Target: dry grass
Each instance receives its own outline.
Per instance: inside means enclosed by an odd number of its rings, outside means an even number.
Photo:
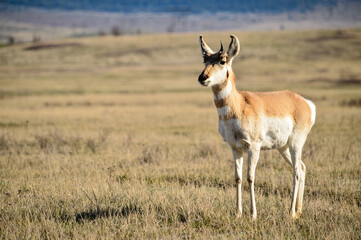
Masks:
[[[209,90],[198,85],[197,77],[203,67],[196,34],[110,37],[64,40],[48,44],[62,44],[67,47],[26,51],[27,45],[0,48],[0,236],[4,239],[43,238],[57,239],[78,238],[91,239],[138,238],[247,239],[361,239],[361,202],[360,175],[361,109],[353,106],[350,99],[360,99],[360,83],[339,83],[348,76],[361,77],[361,30],[343,30],[339,32],[334,31],[237,33],[242,45],[241,56],[234,64],[239,89],[258,90],[292,89],[312,99],[317,104],[317,120],[304,149],[303,159],[307,167],[304,213],[298,221],[291,221],[288,216],[291,195],[292,171],[276,151],[263,151],[256,173],[256,199],[259,216],[256,222],[250,221],[248,187],[245,181],[243,188],[244,218],[235,219],[235,188],[233,163],[230,152],[217,133],[217,116]],[[211,46],[217,48],[220,39],[229,40],[226,33],[209,33],[204,35]],[[75,42],[79,45],[65,45]]]

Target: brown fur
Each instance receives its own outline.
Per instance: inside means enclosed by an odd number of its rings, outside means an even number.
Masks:
[[[291,116],[294,122],[296,128],[301,130],[306,128],[310,129],[311,125],[311,109],[303,97],[289,90],[283,90],[285,91],[267,92],[259,92],[237,91],[229,95],[224,99],[216,99],[214,100],[216,108],[220,108],[228,105],[231,109],[227,115],[220,118],[227,120],[233,118],[238,118],[243,120],[244,122],[246,118],[252,117],[256,120],[263,115],[269,117],[282,117]],[[225,88],[227,81],[211,88],[217,97],[219,92]],[[235,76],[233,72],[229,70],[229,75],[234,87],[235,85]],[[235,88],[231,90],[235,91]]]
[[[304,98],[297,94],[293,92],[288,90],[283,90],[285,91],[267,92],[263,93],[259,92],[238,92],[242,95],[246,102],[249,102],[249,106],[253,108],[253,112],[262,113],[268,117],[280,117],[291,116],[294,122],[296,128],[302,129],[311,127],[311,110]]]

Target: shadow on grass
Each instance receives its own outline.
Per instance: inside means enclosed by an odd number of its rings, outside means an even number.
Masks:
[[[218,188],[222,190],[225,190],[231,187],[235,187],[235,185],[234,181],[230,181],[223,179],[211,177],[194,175],[191,174],[187,175],[176,174],[174,175],[152,176],[147,176],[144,178],[147,184],[152,185],[157,185],[165,182],[172,183],[176,183],[180,185],[181,186],[190,186],[199,187],[204,186],[214,188]]]
[[[121,208],[122,209],[117,209],[108,207],[101,209],[103,208],[90,209],[76,214],[75,217],[76,222],[80,223],[86,221],[93,221],[100,218],[126,217],[132,214],[142,214],[143,210],[136,206],[130,205],[128,205]]]

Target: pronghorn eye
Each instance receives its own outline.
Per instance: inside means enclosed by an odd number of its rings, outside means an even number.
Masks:
[[[223,60],[219,62],[221,63],[219,64],[223,65],[227,62]]]

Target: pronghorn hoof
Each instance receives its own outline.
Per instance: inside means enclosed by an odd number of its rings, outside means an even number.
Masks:
[[[296,214],[295,219],[299,219],[301,217],[302,213],[303,212],[296,212]]]
[[[299,219],[299,218],[301,214],[300,213],[296,213],[292,214],[292,212],[290,215],[291,219],[295,220]]]

